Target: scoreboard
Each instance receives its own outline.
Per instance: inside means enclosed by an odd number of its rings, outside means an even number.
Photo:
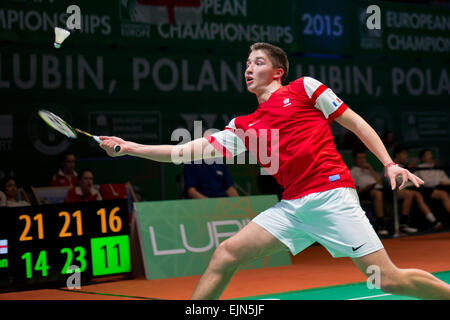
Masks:
[[[87,283],[96,277],[120,274],[125,274],[131,272],[130,248],[127,199],[64,204],[58,204],[11,208],[0,208],[0,288],[7,290],[34,287],[57,286],[65,286],[72,275],[76,273],[81,283]]]

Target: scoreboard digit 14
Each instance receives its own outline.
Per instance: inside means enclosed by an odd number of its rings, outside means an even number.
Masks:
[[[64,204],[58,204],[12,208],[0,208],[0,288],[8,290],[29,287],[36,287],[65,285],[70,277],[74,272],[79,273],[81,283],[87,283],[96,277],[120,274],[125,274],[131,272],[130,248],[127,199]]]

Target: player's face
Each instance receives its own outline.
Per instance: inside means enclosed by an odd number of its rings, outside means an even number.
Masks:
[[[274,79],[274,75],[276,71],[266,53],[262,50],[256,50],[251,52],[247,60],[245,74],[245,78],[247,87],[250,92],[257,94],[264,91],[264,90]]]

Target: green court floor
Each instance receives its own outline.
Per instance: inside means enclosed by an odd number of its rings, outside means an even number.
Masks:
[[[418,300],[418,299],[409,297],[386,294],[380,290],[375,288],[373,289],[369,289],[366,282],[359,282],[361,283],[356,283],[326,287],[295,291],[278,293],[240,298],[237,300],[257,300],[261,299],[286,300]],[[450,284],[450,271],[440,272],[434,273],[435,276],[445,282]]]

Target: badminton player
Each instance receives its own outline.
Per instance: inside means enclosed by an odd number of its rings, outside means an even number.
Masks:
[[[385,171],[393,190],[396,186],[395,176],[402,176],[401,190],[409,180],[417,187],[424,183],[421,179],[393,162],[376,132],[329,89],[325,85],[310,77],[303,77],[283,86],[288,73],[288,60],[284,50],[266,43],[255,43],[250,48],[245,74],[246,84],[249,91],[257,96],[258,106],[252,114],[234,118],[223,131],[218,132],[209,137],[197,139],[183,145],[143,145],[123,140],[116,137],[101,137],[101,147],[111,156],[131,155],[162,162],[171,162],[176,157],[188,157],[190,161],[205,158],[235,156],[249,149],[259,161],[258,145],[250,141],[249,136],[267,140],[269,153],[277,155],[278,165],[269,169],[270,164],[259,162],[266,171],[271,173],[284,188],[282,199],[273,207],[262,212],[236,234],[221,243],[216,249],[205,272],[193,292],[192,299],[218,299],[241,264],[288,249],[294,256],[316,241],[324,246],[333,257],[350,257],[359,269],[368,277],[372,275],[373,266],[379,267],[381,276],[380,287],[384,292],[427,299],[450,299],[450,286],[427,272],[416,269],[399,269],[391,261],[381,242],[361,208],[352,178],[334,144],[329,124],[334,121],[353,132],[382,163],[385,167]],[[121,151],[115,154],[113,147],[120,144]],[[278,143],[271,143],[273,139]]]

